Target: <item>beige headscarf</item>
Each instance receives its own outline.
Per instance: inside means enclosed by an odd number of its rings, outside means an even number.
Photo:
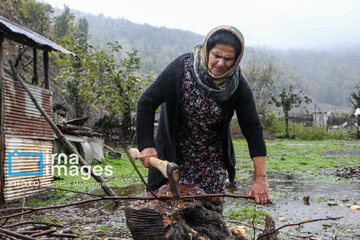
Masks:
[[[200,63],[200,68],[207,69],[209,74],[213,79],[213,80],[217,86],[221,88],[225,86],[229,82],[229,78],[234,72],[239,65],[241,60],[243,56],[244,50],[245,45],[243,36],[241,32],[236,28],[232,26],[227,25],[223,25],[214,28],[208,33],[201,48],[199,53]],[[241,50],[236,60],[233,65],[227,72],[222,75],[217,77],[213,75],[207,67],[208,60],[207,43],[210,37],[215,33],[219,31],[223,31],[224,30],[228,31],[231,33],[236,37],[237,37],[240,42],[241,46]]]
[[[211,30],[208,34],[205,40],[203,45],[199,45],[194,48],[191,57],[191,70],[195,79],[199,85],[198,85],[201,92],[209,96],[218,102],[222,102],[228,100],[236,90],[239,84],[241,74],[239,65],[243,55],[244,49],[244,43],[243,36],[239,30],[234,27],[230,26],[220,26]],[[208,40],[212,35],[218,31],[224,31],[228,31],[238,38],[241,44],[241,50],[235,62],[231,68],[227,72],[220,76],[216,77],[211,73],[207,66],[208,61],[208,57],[207,46]]]

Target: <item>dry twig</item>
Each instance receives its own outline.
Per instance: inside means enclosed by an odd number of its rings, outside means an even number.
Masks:
[[[73,206],[79,205],[91,202],[106,200],[153,200],[157,199],[162,200],[169,200],[175,198],[171,196],[155,196],[157,197],[151,196],[144,197],[134,196],[103,196],[100,197],[84,200],[67,204],[63,204],[57,205],[34,208],[30,207],[10,208],[1,209],[0,212],[21,211],[25,210],[24,212],[16,213],[9,215],[5,216],[1,216],[0,219],[4,219],[16,217],[37,211],[39,211],[51,209],[55,209]],[[203,198],[222,197],[240,198],[249,199],[254,199],[254,197],[250,197],[247,195],[225,194],[201,194],[197,195],[192,195],[182,196],[179,198],[183,200],[186,199],[199,199]]]
[[[295,226],[299,226],[304,224],[309,223],[320,221],[334,220],[338,220],[344,217],[337,217],[331,218],[333,217],[328,217],[326,218],[322,218],[310,220],[304,221],[299,223],[287,224],[284,225],[272,231],[265,234],[260,234],[257,239],[260,239],[266,236],[273,234],[277,232],[281,229],[286,227]]]

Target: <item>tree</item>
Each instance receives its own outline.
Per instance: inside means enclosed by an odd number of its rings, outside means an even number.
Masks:
[[[82,44],[83,44],[88,41],[88,22],[85,17],[83,17],[78,20],[78,30],[76,35],[77,36],[75,37],[79,39],[79,43]]]
[[[279,94],[275,95],[272,95],[269,103],[274,103],[276,107],[281,107],[285,117],[286,131],[286,137],[289,138],[289,126],[288,128],[289,112],[295,107],[300,107],[301,104],[304,99],[306,103],[311,103],[312,99],[307,96],[305,96],[302,90],[295,92],[295,86],[291,84],[288,91],[285,87]]]
[[[352,108],[355,110],[359,108],[360,108],[360,84],[355,86],[355,91],[351,93],[350,97],[349,98],[350,103],[352,104]],[[360,139],[360,129],[359,131],[360,123],[360,115],[357,115],[357,131],[356,138],[359,139]]]
[[[67,35],[71,27],[72,21],[73,23],[74,16],[71,14],[70,9],[67,5],[64,5],[64,9],[63,13],[55,18],[54,30],[55,36],[56,39],[61,40],[62,38],[63,37]]]
[[[108,43],[105,50],[95,48],[87,42],[82,41],[82,38],[77,38],[79,31],[79,24],[72,23],[69,32],[63,38],[63,46],[77,55],[77,57],[68,57],[62,63],[62,69],[56,80],[65,83],[66,88],[64,92],[69,98],[74,110],[72,114],[76,117],[83,117],[91,108],[105,111],[108,116],[112,119],[119,119],[124,133],[127,137],[133,124],[131,114],[135,108],[139,97],[141,93],[153,79],[153,74],[144,74],[140,72],[140,58],[136,56],[137,51],[121,53],[122,47],[116,41],[112,43]],[[118,59],[115,57],[121,54],[125,56]]]
[[[137,55],[137,51],[135,50],[131,52],[126,52],[126,56],[122,57],[119,61],[115,61],[116,57],[122,48],[123,47],[116,42],[108,43],[106,51],[102,53],[110,60],[106,61],[104,66],[106,70],[103,74],[103,77],[99,79],[97,85],[102,87],[94,89],[99,97],[99,102],[109,113],[111,118],[121,117],[121,121],[122,131],[126,137],[130,135],[130,130],[134,124],[132,120],[131,113],[135,110],[137,102],[141,94],[154,78],[154,73],[145,74],[140,71],[140,59]]]
[[[97,97],[85,86],[86,80],[97,77],[97,73],[101,71],[97,68],[92,69],[91,60],[97,62],[98,55],[93,47],[90,44],[81,42],[79,38],[75,37],[79,34],[79,27],[73,21],[69,23],[69,28],[65,34],[61,37],[63,46],[72,52],[76,54],[77,57],[67,56],[60,62],[63,68],[61,70],[55,81],[61,82],[65,84],[65,88],[62,93],[69,98],[70,105],[72,106],[72,112],[70,112],[70,117],[80,118],[83,117]]]
[[[274,84],[279,78],[279,73],[273,68],[272,64],[265,65],[261,66],[254,61],[250,61],[245,67],[242,72],[246,78],[250,85],[254,94],[254,97],[259,114],[264,116],[268,111],[268,103],[271,97],[271,91],[272,93],[274,88]]]
[[[350,97],[349,98],[350,103],[352,104],[352,108],[355,109],[360,108],[360,84],[359,84],[355,86],[355,91],[351,93]]]
[[[46,37],[50,36],[52,25],[52,16],[54,11],[50,4],[39,2],[35,0],[2,0],[0,4],[0,15],[5,17],[13,21]]]

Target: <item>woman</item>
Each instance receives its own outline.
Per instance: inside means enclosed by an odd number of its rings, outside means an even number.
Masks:
[[[265,167],[266,146],[263,136],[263,129],[255,105],[250,87],[242,75],[239,65],[244,51],[244,41],[241,32],[232,26],[219,26],[209,32],[203,44],[195,47],[192,53],[183,54],[170,63],[151,85],[143,93],[138,102],[136,123],[138,146],[141,152],[140,159],[145,167],[151,167],[148,158],[152,156],[178,163],[180,170],[180,183],[195,185],[201,188],[207,193],[225,193],[225,181],[228,175],[230,182],[234,182],[235,174],[235,156],[229,127],[234,111],[236,112],[239,124],[248,143],[250,155],[254,162],[255,178],[249,194],[255,197],[256,203],[263,204],[270,203],[270,199]],[[149,186],[153,189],[157,189],[167,181],[156,168],[149,168]],[[155,110],[161,105],[161,111],[158,128],[155,139],[153,138]]]

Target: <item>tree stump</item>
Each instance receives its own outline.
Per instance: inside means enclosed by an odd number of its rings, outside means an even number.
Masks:
[[[158,240],[163,239],[184,240],[188,239],[195,240],[199,239],[206,240],[217,240],[230,238],[230,233],[225,224],[220,213],[222,210],[222,201],[218,198],[205,198],[207,199],[173,200],[161,200],[139,201],[135,202],[125,209],[125,213],[127,221],[127,225],[132,235],[134,240],[149,240],[154,239]],[[180,190],[181,196],[203,194],[200,190],[190,186],[180,185]],[[166,185],[159,189],[158,196],[166,196],[170,194],[170,186]]]

